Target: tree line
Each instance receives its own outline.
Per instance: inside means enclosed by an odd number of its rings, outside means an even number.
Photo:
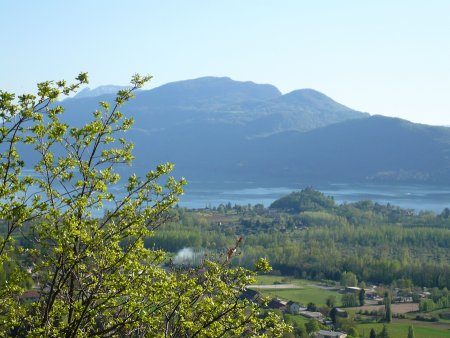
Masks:
[[[176,251],[186,246],[215,250],[222,248],[233,241],[235,237],[243,236],[242,253],[234,259],[236,265],[250,266],[259,256],[267,257],[279,273],[306,278],[339,280],[343,271],[352,271],[360,281],[370,281],[376,283],[390,284],[397,280],[411,280],[415,285],[431,287],[450,288],[450,221],[445,211],[440,214],[429,212],[417,212],[389,205],[382,205],[369,201],[364,201],[337,206],[332,199],[313,189],[309,188],[280,199],[269,208],[239,206],[196,211],[177,208],[173,210],[176,221],[154,236],[147,239],[146,243],[172,251]]]

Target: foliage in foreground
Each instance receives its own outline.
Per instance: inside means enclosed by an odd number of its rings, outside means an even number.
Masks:
[[[78,75],[76,84],[70,85],[63,81],[39,83],[37,95],[23,95],[16,98],[14,94],[0,91],[0,157],[0,217],[1,223],[0,267],[10,271],[0,283],[0,336],[74,337],[149,336],[180,337],[253,336],[280,336],[288,327],[273,314],[261,319],[258,306],[240,298],[245,286],[253,282],[253,274],[241,268],[229,268],[228,263],[237,248],[231,248],[224,260],[205,261],[197,268],[163,268],[164,252],[144,247],[144,239],[150,237],[167,219],[169,210],[178,200],[185,182],[166,176],[172,171],[173,164],[160,165],[143,177],[132,176],[122,182],[116,166],[133,161],[132,146],[120,135],[131,128],[133,120],[122,115],[118,109],[151,77],[132,76],[132,89],[120,90],[113,105],[101,101],[99,110],[94,112],[92,121],[81,127],[73,127],[62,122],[63,107],[55,102],[62,94],[67,95],[88,81],[85,73]],[[25,164],[22,152],[30,153],[34,154]],[[107,209],[101,218],[95,217],[106,205]],[[123,187],[120,194],[112,193],[114,187]],[[35,287],[34,293],[26,292],[30,285]],[[24,168],[34,168],[29,176]],[[264,260],[259,267],[266,268]]]

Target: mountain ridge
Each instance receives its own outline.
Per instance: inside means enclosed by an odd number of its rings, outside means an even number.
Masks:
[[[75,99],[86,98],[90,97],[94,98],[99,96],[111,94],[115,94],[120,90],[131,88],[130,86],[110,85],[102,85],[92,89],[89,87],[85,87],[74,96],[72,97]]]
[[[161,162],[173,161],[176,165],[175,174],[196,180],[208,179],[225,180],[257,180],[265,183],[279,181],[349,181],[438,183],[450,179],[450,129],[417,124],[404,120],[358,112],[313,89],[299,89],[283,95],[275,86],[238,81],[225,77],[204,77],[199,79],[180,81],[136,93],[136,98],[128,102],[122,110],[135,119],[135,125],[127,135],[135,144],[136,162],[131,169],[141,173]],[[68,114],[64,117],[69,125],[79,125],[87,120],[75,112],[96,110],[99,99],[112,100],[112,94],[93,98],[70,99],[63,102]]]

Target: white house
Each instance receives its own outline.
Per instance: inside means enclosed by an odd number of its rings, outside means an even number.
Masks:
[[[318,312],[304,311],[300,311],[300,313],[299,314],[307,318],[314,319],[321,321],[323,318],[323,317],[322,313]]]
[[[319,330],[319,331],[315,333],[315,337],[318,338],[346,338],[348,334],[336,331]]]

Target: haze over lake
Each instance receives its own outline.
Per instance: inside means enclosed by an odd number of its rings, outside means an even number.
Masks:
[[[313,185],[313,187],[334,198],[337,203],[349,203],[364,200],[372,200],[381,204],[389,204],[405,208],[409,208],[419,211],[429,210],[439,213],[445,208],[450,206],[450,186],[444,187],[412,185],[401,185],[395,186],[389,185],[351,184],[340,183],[332,184]],[[245,184],[229,182],[218,185],[208,185],[192,182],[187,186],[179,204],[180,206],[190,208],[198,208],[213,207],[230,202],[233,205],[262,204],[267,207],[275,200],[294,191],[307,187],[307,184],[295,186],[273,187],[259,187],[250,182]]]

